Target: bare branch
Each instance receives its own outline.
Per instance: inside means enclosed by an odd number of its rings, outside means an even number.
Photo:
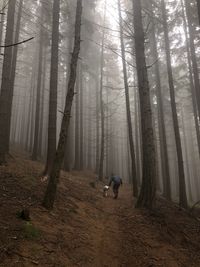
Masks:
[[[17,43],[6,45],[1,45],[0,48],[4,48],[11,47],[24,43],[29,41],[35,38],[36,37],[32,37],[30,38]]]
[[[158,62],[159,58],[155,60],[152,64],[147,66],[147,69],[151,68],[152,66]]]

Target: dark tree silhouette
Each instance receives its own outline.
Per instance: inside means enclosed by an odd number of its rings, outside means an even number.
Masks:
[[[12,60],[13,52],[12,47],[8,46],[10,47],[5,47],[2,74],[2,79],[0,97],[0,152],[0,164],[4,164],[6,161],[6,155],[8,151],[7,135],[8,133],[8,124],[9,108],[8,104],[13,102],[11,100],[12,96],[10,90],[12,83],[10,75],[12,71]],[[12,44],[13,44],[14,28],[15,10],[16,4],[16,0],[12,0],[14,1],[9,1],[8,6],[7,23],[5,41],[5,46]]]
[[[154,139],[153,135],[152,116],[149,86],[147,71],[145,56],[144,38],[144,34],[142,21],[141,0],[133,0],[133,9],[135,41],[136,65],[137,69],[138,83],[140,103],[141,122],[142,138],[142,152],[143,156],[142,169],[143,172],[142,177],[142,181],[141,190],[135,207],[141,207],[152,208],[154,203],[155,195],[155,185],[156,171],[155,148]]]
[[[70,119],[71,109],[74,96],[74,88],[76,79],[76,75],[77,65],[79,55],[81,39],[80,35],[81,33],[81,28],[82,6],[82,0],[77,0],[76,16],[75,25],[75,34],[74,47],[71,60],[70,67],[70,73],[69,77],[68,88],[62,122],[59,140],[58,145],[53,163],[49,177],[49,181],[44,198],[43,202],[43,206],[48,209],[52,209],[54,204],[56,193],[59,176],[62,164],[64,157],[65,147],[67,140],[67,135]]]
[[[59,34],[59,22],[60,4],[60,0],[54,0],[53,5],[53,16],[52,35],[51,56],[51,60],[50,81],[50,85],[49,106],[49,110],[48,131],[48,139],[47,158],[46,165],[44,173],[45,175],[49,175],[52,165],[54,157],[56,150],[56,139],[57,117],[57,95],[58,73],[58,56]]]

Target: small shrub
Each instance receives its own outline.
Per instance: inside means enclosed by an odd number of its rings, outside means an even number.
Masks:
[[[26,222],[23,229],[24,233],[24,237],[28,239],[38,239],[40,236],[40,231],[30,222]]]

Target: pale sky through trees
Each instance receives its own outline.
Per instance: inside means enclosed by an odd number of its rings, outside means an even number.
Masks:
[[[82,39],[80,61],[78,61],[77,87],[75,91],[81,92],[74,97],[71,119],[70,140],[70,168],[73,168],[77,153],[81,152],[85,167],[94,167],[94,161],[98,162],[98,147],[100,143],[101,117],[99,106],[100,69],[103,65],[103,104],[105,120],[105,150],[106,166],[104,172],[109,174],[113,168],[128,181],[129,173],[128,166],[130,160],[128,150],[125,96],[120,39],[118,0],[98,0],[94,1],[83,0],[83,19],[81,33]],[[53,2],[25,0],[23,4],[20,30],[19,35],[19,41],[34,37],[32,41],[19,46],[18,49],[16,73],[11,122],[11,143],[21,143],[31,151],[34,141],[33,135],[35,128],[35,112],[39,109],[39,125],[37,130],[41,141],[38,157],[45,161],[47,148],[46,140],[48,125],[48,107],[51,61],[52,29],[52,12]],[[179,127],[184,148],[184,162],[187,162],[186,158],[190,159],[189,155],[194,154],[196,164],[198,156],[195,125],[193,116],[189,76],[188,61],[190,54],[186,48],[186,35],[184,31],[183,14],[186,20],[186,29],[189,30],[188,20],[185,8],[181,8],[181,0],[165,0],[167,15],[167,22],[172,71],[173,73],[178,116],[180,120]],[[160,147],[160,140],[158,123],[156,85],[154,67],[157,62],[159,66],[163,100],[168,150],[170,161],[170,175],[173,185],[173,194],[177,196],[178,192],[176,177],[176,159],[174,151],[174,139],[171,115],[169,89],[166,62],[165,44],[160,0],[153,0],[151,14],[147,13],[151,0],[142,0],[142,24],[145,35],[145,57],[147,65],[154,119],[155,137],[158,152]],[[141,131],[137,82],[135,49],[134,45],[133,0],[121,0],[122,25],[125,51],[125,59],[127,67],[127,77],[129,89],[134,141],[138,145],[137,152],[138,168],[141,168],[142,157],[141,152]],[[57,108],[57,141],[58,141],[66,94],[67,76],[69,74],[70,56],[73,48],[76,1],[72,0],[65,1],[61,0],[59,28],[58,75]],[[199,61],[199,26],[196,22],[195,4],[196,0],[191,0],[191,18],[194,34],[193,43],[195,52],[193,58],[194,67],[196,59],[198,67]],[[3,21],[0,26],[0,42],[5,43],[7,11],[10,2],[1,0],[0,5],[6,5]],[[183,129],[187,129],[189,119],[183,124],[181,118],[189,111],[193,140],[191,144],[191,137],[187,131],[184,140]],[[152,26],[154,22],[157,58],[153,59],[152,50]],[[199,168],[195,163],[195,173],[189,163],[188,167],[192,182],[194,188],[194,179]],[[161,174],[160,154],[158,153],[158,166],[160,177],[160,191],[162,191],[163,184]],[[15,31],[20,0],[16,0],[15,18],[13,27]],[[103,64],[100,64],[103,33],[104,31],[104,38]],[[104,21],[104,5],[106,1],[106,15]],[[1,56],[1,67],[5,57]],[[38,99],[39,107],[36,107],[36,99]],[[78,147],[76,153],[74,150],[76,143]],[[180,106],[179,103],[184,101],[185,105]],[[41,73],[38,74],[39,62]],[[39,58],[39,47],[42,56]],[[197,192],[194,199],[197,199]],[[183,0],[183,4],[188,3]],[[12,38],[8,43],[12,43]]]

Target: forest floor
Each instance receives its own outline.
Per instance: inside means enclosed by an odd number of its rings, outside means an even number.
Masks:
[[[187,267],[200,266],[200,223],[188,214],[174,205],[163,200],[157,201],[157,209],[151,212],[134,209],[131,194],[131,188],[124,184],[120,190],[119,199],[114,200],[110,191],[108,198],[103,197],[101,183],[96,188],[92,187],[95,177],[90,172],[62,172],[58,189],[56,202],[53,211],[48,211],[41,206],[42,200],[47,182],[41,182],[40,175],[43,168],[43,164],[16,157],[10,161],[8,165],[0,167],[0,267],[42,266],[74,267],[78,266],[89,267],[159,267],[175,267],[182,266]],[[30,209],[31,221],[27,222],[20,219],[15,215],[25,207]]]

